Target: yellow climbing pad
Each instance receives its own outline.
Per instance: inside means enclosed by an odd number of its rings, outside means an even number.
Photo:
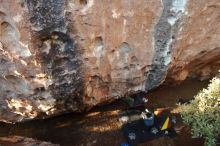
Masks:
[[[154,110],[154,115],[158,115],[159,113],[160,112],[156,110],[155,112]]]
[[[161,131],[167,129],[169,125],[169,117],[167,117],[167,118],[163,125],[161,129]]]

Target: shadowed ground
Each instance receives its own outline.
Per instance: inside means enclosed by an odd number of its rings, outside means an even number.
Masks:
[[[82,115],[74,114],[69,114],[65,115],[44,120],[37,120],[13,125],[9,124],[1,123],[0,126],[0,136],[17,135],[24,136],[46,141],[50,141],[54,143],[61,144],[61,146],[104,146],[117,146],[126,141],[121,130],[120,123],[117,119],[117,115],[119,111],[125,109],[126,105],[120,101],[113,102],[114,103],[100,107],[96,107],[87,113]],[[176,107],[176,104],[180,98],[184,100],[187,100],[191,98],[200,90],[204,87],[207,87],[208,81],[202,82],[195,80],[188,80],[178,85],[163,85],[145,95],[150,99],[146,106],[150,109],[165,107],[169,107],[174,114],[176,114],[178,122],[176,128],[178,136],[174,138],[163,137],[159,139],[141,145],[148,146],[186,146],[198,146],[203,145],[203,139],[191,139],[190,128],[186,126],[182,123]]]

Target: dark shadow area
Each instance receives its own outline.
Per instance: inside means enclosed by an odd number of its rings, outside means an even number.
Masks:
[[[110,104],[94,108],[90,111],[86,113],[82,114],[68,114],[43,120],[37,120],[21,123],[16,124],[12,124],[0,123],[0,136],[16,135],[29,137],[60,144],[63,146],[69,146],[85,145],[104,146],[102,145],[111,146],[115,146],[119,145],[125,141],[121,128],[121,124],[118,120],[118,112],[127,108],[125,104],[120,100],[119,100]],[[185,100],[191,99],[197,92],[208,85],[208,81],[187,80],[182,83],[178,85],[163,85],[145,95],[149,100],[147,104],[147,108],[151,109],[164,107],[167,108],[174,109],[179,99],[181,98]],[[182,146],[186,145],[189,146],[202,145],[204,140],[198,139],[192,139],[190,133],[190,127],[184,126],[179,115],[176,115],[178,122],[177,127],[177,132],[178,136],[172,139],[164,140],[168,143],[162,145],[175,145]],[[161,145],[159,142],[165,143],[161,139],[155,141],[151,141],[149,144],[153,146]]]

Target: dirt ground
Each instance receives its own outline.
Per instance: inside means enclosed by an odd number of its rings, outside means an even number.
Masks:
[[[120,100],[119,100],[111,104],[99,107],[96,107],[87,113],[79,115],[75,114],[69,114],[44,120],[37,120],[13,125],[9,124],[1,123],[0,126],[0,136],[16,135],[29,137],[38,139],[39,140],[50,141],[54,143],[59,144],[62,146],[120,146],[120,144],[125,142],[121,128],[120,122],[118,120],[118,112],[128,107]],[[180,98],[186,100],[191,99],[198,91],[207,86],[208,82],[202,82],[194,80],[189,80],[185,81],[179,85],[174,86],[168,85],[163,85],[145,95],[145,96],[149,101],[147,104],[147,108],[151,109],[158,108],[170,108],[171,112],[177,116],[177,123],[175,127],[178,135],[173,138],[163,137],[146,143],[140,145],[142,146],[203,146],[203,139],[191,139],[190,128],[184,125],[181,121],[180,115],[178,113],[177,107],[177,103]]]

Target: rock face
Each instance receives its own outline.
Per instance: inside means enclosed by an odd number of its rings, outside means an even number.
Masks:
[[[36,140],[31,138],[27,138],[19,136],[10,136],[8,137],[0,137],[0,144],[3,146],[60,146],[57,144],[53,144],[49,142],[45,142]]]
[[[215,0],[208,1],[200,0],[192,1],[188,0],[187,7],[187,15],[183,16],[182,24],[178,31],[176,35],[176,39],[172,46],[172,60],[168,70],[167,79],[182,80],[186,79],[186,77],[191,76],[195,76],[200,78],[201,80],[209,78],[209,77],[217,74],[220,67],[220,43],[219,45],[220,37],[220,24],[217,22],[220,18],[220,2]]]
[[[141,91],[147,91],[158,86],[165,81],[180,81],[190,77],[197,77],[204,79],[216,74],[220,66],[220,27],[219,23],[220,13],[220,2],[217,0],[209,0],[211,1],[200,0],[191,1],[187,0],[140,0],[136,1],[120,0],[27,0],[0,0],[0,97],[0,121],[13,122],[22,121],[35,118],[42,118],[73,111],[83,111],[97,104],[113,100],[124,95]]]

